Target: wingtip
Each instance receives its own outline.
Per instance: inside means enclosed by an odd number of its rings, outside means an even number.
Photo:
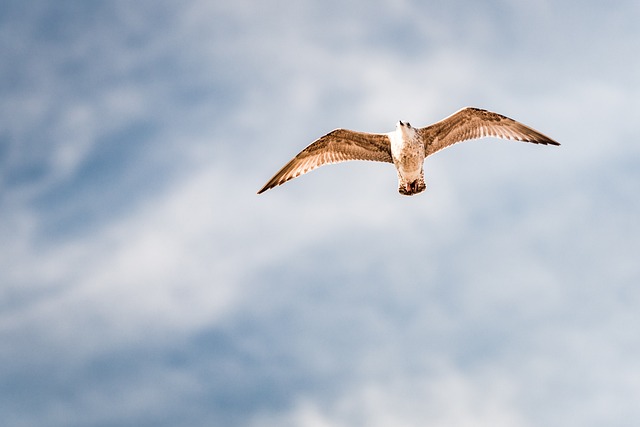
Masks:
[[[278,185],[276,184],[274,185],[270,180],[268,183],[263,186],[260,190],[258,190],[256,194],[261,194],[268,190]]]
[[[547,138],[544,142],[547,145],[558,146],[562,145],[561,144],[554,140],[550,138]]]
[[[560,146],[561,144],[553,140],[547,139],[543,140],[531,141],[525,141],[528,142],[533,142],[534,144],[538,144],[548,146]]]

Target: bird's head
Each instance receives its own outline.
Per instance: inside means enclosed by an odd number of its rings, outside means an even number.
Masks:
[[[414,136],[416,131],[416,129],[411,126],[409,122],[398,121],[397,125],[396,126],[396,132],[397,132],[410,138]]]

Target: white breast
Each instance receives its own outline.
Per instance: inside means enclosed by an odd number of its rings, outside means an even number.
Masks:
[[[406,126],[398,126],[395,132],[389,133],[392,157],[399,172],[406,178],[410,180],[419,178],[421,172],[424,159],[424,147],[422,142],[414,129]]]

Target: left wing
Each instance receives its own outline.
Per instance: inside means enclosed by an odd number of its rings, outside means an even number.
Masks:
[[[434,124],[417,130],[424,141],[426,157],[456,143],[484,137],[494,137],[548,145],[560,145],[558,142],[521,123],[500,114],[481,109],[471,107],[467,107]]]

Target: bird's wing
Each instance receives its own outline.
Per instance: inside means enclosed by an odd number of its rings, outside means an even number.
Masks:
[[[418,130],[425,144],[425,157],[430,155],[442,149],[459,142],[485,137],[493,137],[541,144],[560,145],[559,143],[531,128],[508,117],[486,110],[470,107],[466,107],[446,118],[430,126]]]
[[[387,134],[376,134],[359,132],[343,129],[337,129],[313,142],[298,154],[281,169],[259,190],[258,194],[288,181],[323,165],[352,160],[367,160],[393,163],[390,148],[390,141]]]

